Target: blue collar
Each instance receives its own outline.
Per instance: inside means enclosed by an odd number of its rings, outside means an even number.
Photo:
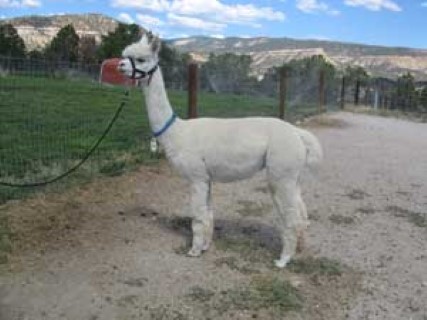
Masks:
[[[175,121],[177,117],[177,116],[174,112],[171,117],[160,130],[153,132],[153,136],[156,138],[160,136],[164,133],[172,126]]]

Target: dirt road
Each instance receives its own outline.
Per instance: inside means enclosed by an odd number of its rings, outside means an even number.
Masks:
[[[279,254],[280,243],[271,212],[271,204],[263,174],[239,183],[215,185],[213,198],[216,214],[214,246],[200,258],[189,258],[184,255],[190,239],[189,221],[187,217],[188,186],[164,163],[158,167],[146,167],[120,177],[106,178],[62,194],[39,195],[32,199],[10,203],[0,209],[7,213],[13,235],[13,251],[9,263],[0,270],[0,320],[77,319],[267,319],[400,319],[427,320],[427,125],[407,121],[346,113],[338,113],[310,122],[309,127],[320,139],[325,151],[325,161],[316,178],[308,175],[302,183],[311,222],[305,247],[288,270],[278,270],[273,267],[272,259]]]

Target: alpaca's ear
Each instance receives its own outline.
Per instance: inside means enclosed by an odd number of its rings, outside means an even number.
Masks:
[[[153,41],[154,36],[152,32],[151,31],[147,31],[146,34],[146,36],[149,44],[150,43]]]
[[[147,31],[141,28],[140,28],[139,32],[140,36],[140,41],[141,43],[150,44],[153,38],[153,35],[151,31]]]
[[[158,36],[154,36],[153,40],[151,42],[151,48],[153,53],[158,54],[160,50],[161,46],[161,41],[159,37]]]

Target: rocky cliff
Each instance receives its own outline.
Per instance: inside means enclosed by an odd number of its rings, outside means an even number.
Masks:
[[[79,36],[93,36],[99,44],[101,40],[101,36],[106,34],[116,28],[118,23],[116,20],[106,16],[98,14],[85,14],[79,15],[67,14],[65,15],[39,16],[32,16],[3,20],[1,22],[6,23],[10,23],[15,27],[25,43],[28,51],[35,49],[41,49],[49,43],[62,27],[68,24],[72,24]]]
[[[306,40],[300,40],[285,38],[251,38],[247,39],[237,38],[216,39],[204,37],[193,37],[189,38],[172,40],[170,43],[182,52],[191,52],[196,59],[205,60],[210,53],[219,53],[232,52],[238,54],[247,54],[253,57],[253,72],[260,75],[267,69],[273,66],[279,66],[291,60],[316,55],[322,55],[338,68],[342,69],[349,65],[357,65],[366,69],[371,75],[391,78],[395,78],[403,73],[411,72],[417,80],[427,81],[427,50],[404,48],[398,48],[326,41]]]

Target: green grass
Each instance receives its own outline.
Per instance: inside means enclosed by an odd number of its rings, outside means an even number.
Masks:
[[[0,265],[5,263],[7,262],[8,254],[10,253],[11,249],[11,241],[10,237],[11,237],[10,231],[8,227],[7,219],[1,207],[0,208]]]
[[[398,206],[392,205],[393,206],[388,206],[386,207],[386,211],[390,212],[396,217],[405,218],[410,222],[418,227],[423,228],[427,228],[427,213],[417,212],[412,211]]]
[[[111,119],[123,98],[124,88],[102,86],[87,80],[80,81],[27,77],[0,77],[0,180],[16,183],[34,182],[47,180],[69,169],[79,161],[99,138]],[[139,90],[134,89],[125,108],[109,134],[90,159],[72,178],[80,181],[97,174],[116,175],[138,164],[153,162],[148,152],[149,126],[143,104],[142,95]],[[23,195],[28,192],[13,188],[0,188],[0,203]],[[177,101],[184,100],[184,93],[174,93]]]
[[[269,311],[278,316],[282,316],[290,311],[298,311],[302,309],[303,305],[303,298],[296,288],[295,288],[286,280],[270,276],[261,276],[257,277],[254,277],[250,284],[250,285],[237,289],[228,290],[223,293],[223,302],[221,307],[223,311],[234,310],[245,310],[256,311],[264,309]]]
[[[356,222],[354,218],[349,216],[345,216],[337,214],[331,214],[333,215],[329,216],[329,219],[332,223],[340,225],[348,225],[353,224]]]
[[[195,301],[200,302],[206,302],[212,299],[212,298],[215,294],[215,292],[209,289],[204,288],[199,286],[193,286],[190,290],[190,291],[187,295],[187,297]]]
[[[253,263],[251,263],[247,261],[242,261],[236,257],[232,256],[226,256],[228,257],[223,257],[216,259],[214,263],[217,267],[226,266],[231,270],[237,271],[243,274],[249,275],[250,274],[256,274],[261,272],[258,269],[254,268]]]
[[[262,216],[267,214],[272,210],[272,206],[269,204],[262,203],[258,203],[253,201],[245,200],[240,200],[239,199],[238,204],[242,207],[236,210],[242,216]]]
[[[321,258],[307,257],[294,260],[291,260],[288,269],[293,272],[298,273],[312,275],[340,276],[344,270],[344,266],[338,261],[326,258]]]
[[[215,240],[215,247],[219,250],[226,252],[232,253],[236,253],[247,262],[256,263],[271,263],[274,255],[271,248],[267,248],[264,244],[251,238],[242,236],[236,236],[230,237],[224,236]]]

